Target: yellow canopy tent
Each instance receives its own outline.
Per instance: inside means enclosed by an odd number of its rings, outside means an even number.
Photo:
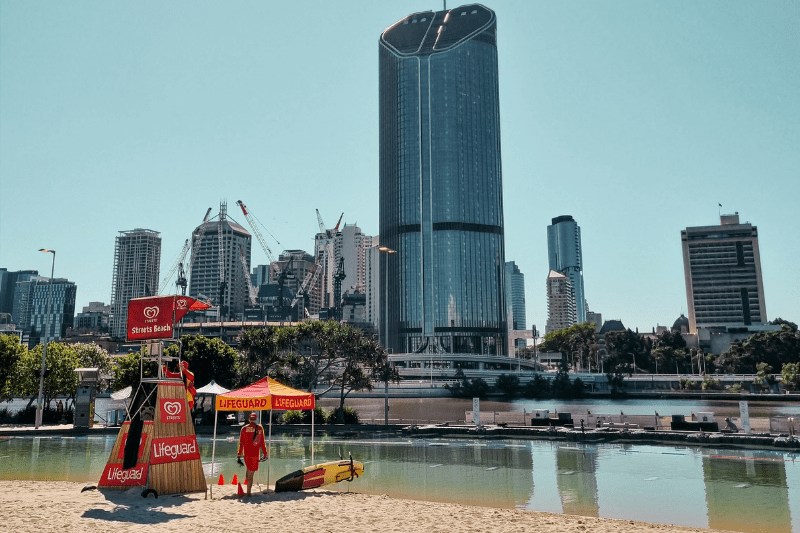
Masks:
[[[243,388],[216,395],[215,408],[219,411],[259,411],[270,410],[269,427],[269,439],[267,477],[267,485],[269,485],[271,446],[272,410],[312,410],[312,426],[311,430],[312,444],[312,451],[311,464],[314,464],[314,416],[315,398],[314,394],[298,390],[280,383],[268,376],[256,382]],[[215,415],[214,430],[214,438],[212,446],[212,472],[214,472],[217,420]]]

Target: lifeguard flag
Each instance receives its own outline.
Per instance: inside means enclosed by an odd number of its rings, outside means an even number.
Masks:
[[[173,338],[173,332],[174,324],[180,321],[189,311],[209,309],[210,305],[190,297],[173,295],[171,296],[159,296],[131,299],[128,303],[127,330],[127,341],[167,338]]]

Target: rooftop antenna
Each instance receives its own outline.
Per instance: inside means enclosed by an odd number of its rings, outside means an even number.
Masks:
[[[443,0],[443,10],[445,11],[447,10],[446,5],[446,0]]]

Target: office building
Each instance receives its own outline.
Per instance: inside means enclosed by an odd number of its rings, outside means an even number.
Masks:
[[[77,289],[75,283],[62,278],[56,278],[52,279],[39,277],[32,280],[31,297],[29,301],[29,324],[26,330],[30,330],[30,337],[29,346],[34,346],[41,342],[63,339],[66,335],[67,329],[73,327],[75,311],[76,293]]]
[[[508,321],[510,330],[526,330],[525,288],[524,275],[514,261],[505,262],[505,276],[506,290],[507,312]],[[515,343],[517,351],[526,348],[526,339],[516,339]]]
[[[250,299],[247,278],[250,274],[251,248],[252,236],[241,225],[227,217],[227,202],[221,202],[219,214],[213,219],[193,230],[191,258],[191,270],[189,274],[189,296],[204,301],[209,301],[216,311],[217,318],[224,320],[238,320],[243,314],[245,306],[249,305]]]
[[[316,265],[312,255],[302,250],[286,250],[280,254],[279,260],[270,264],[269,283],[278,286],[278,301],[281,301],[281,293],[284,299],[289,294],[293,295],[288,305],[284,305],[286,316],[294,320],[301,320],[305,317],[306,309],[311,314],[309,308],[314,288],[310,285]],[[295,295],[299,295],[301,285],[308,279],[309,286],[305,290],[307,298],[299,299],[294,307],[289,309]]]
[[[572,216],[564,215],[552,219],[552,224],[547,227],[548,253],[549,269],[564,274],[571,280],[575,296],[576,319],[579,324],[587,320],[587,310],[584,289],[581,238],[581,230]]]
[[[138,228],[130,231],[120,231],[115,241],[112,284],[110,325],[111,335],[117,339],[126,339],[127,309],[130,299],[156,295],[159,285],[160,260],[161,252],[161,238],[159,232]]]
[[[690,333],[695,333],[701,328],[736,326],[747,326],[767,323],[767,319],[761,270],[757,228],[748,223],[740,223],[738,213],[731,215],[721,215],[719,226],[687,227],[681,234]]]
[[[15,293],[17,281],[28,281],[33,277],[38,276],[38,271],[34,270],[27,270],[10,272],[5,268],[0,268],[0,313],[5,313],[13,315],[13,311],[15,303]]]
[[[379,43],[379,196],[381,245],[396,250],[397,254],[381,254],[381,287],[387,281],[388,319],[380,321],[387,348],[396,353],[453,353],[503,355],[508,351],[504,272],[505,265],[499,109],[498,68],[495,12],[476,4],[448,10],[413,13],[383,31]]]
[[[102,302],[90,302],[88,306],[84,306],[81,312],[76,314],[73,328],[76,330],[86,331],[107,332],[109,329],[109,322],[111,311],[111,305],[106,305]]]
[[[574,289],[571,280],[567,275],[550,269],[547,280],[547,301],[548,317],[546,325],[545,333],[561,329],[567,328],[576,324],[577,318]]]

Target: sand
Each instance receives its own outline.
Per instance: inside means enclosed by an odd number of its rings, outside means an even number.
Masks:
[[[214,486],[214,499],[206,499],[206,493],[142,498],[138,488],[127,491],[82,491],[84,483],[27,481],[0,481],[0,530],[22,532],[76,531],[81,532],[150,531],[181,532],[241,531],[338,532],[360,533],[387,532],[553,532],[594,532],[598,533],[645,532],[673,533],[719,531],[619,520],[395,499],[387,496],[332,492],[322,490],[293,493],[254,492],[251,498],[239,497],[235,486]]]

